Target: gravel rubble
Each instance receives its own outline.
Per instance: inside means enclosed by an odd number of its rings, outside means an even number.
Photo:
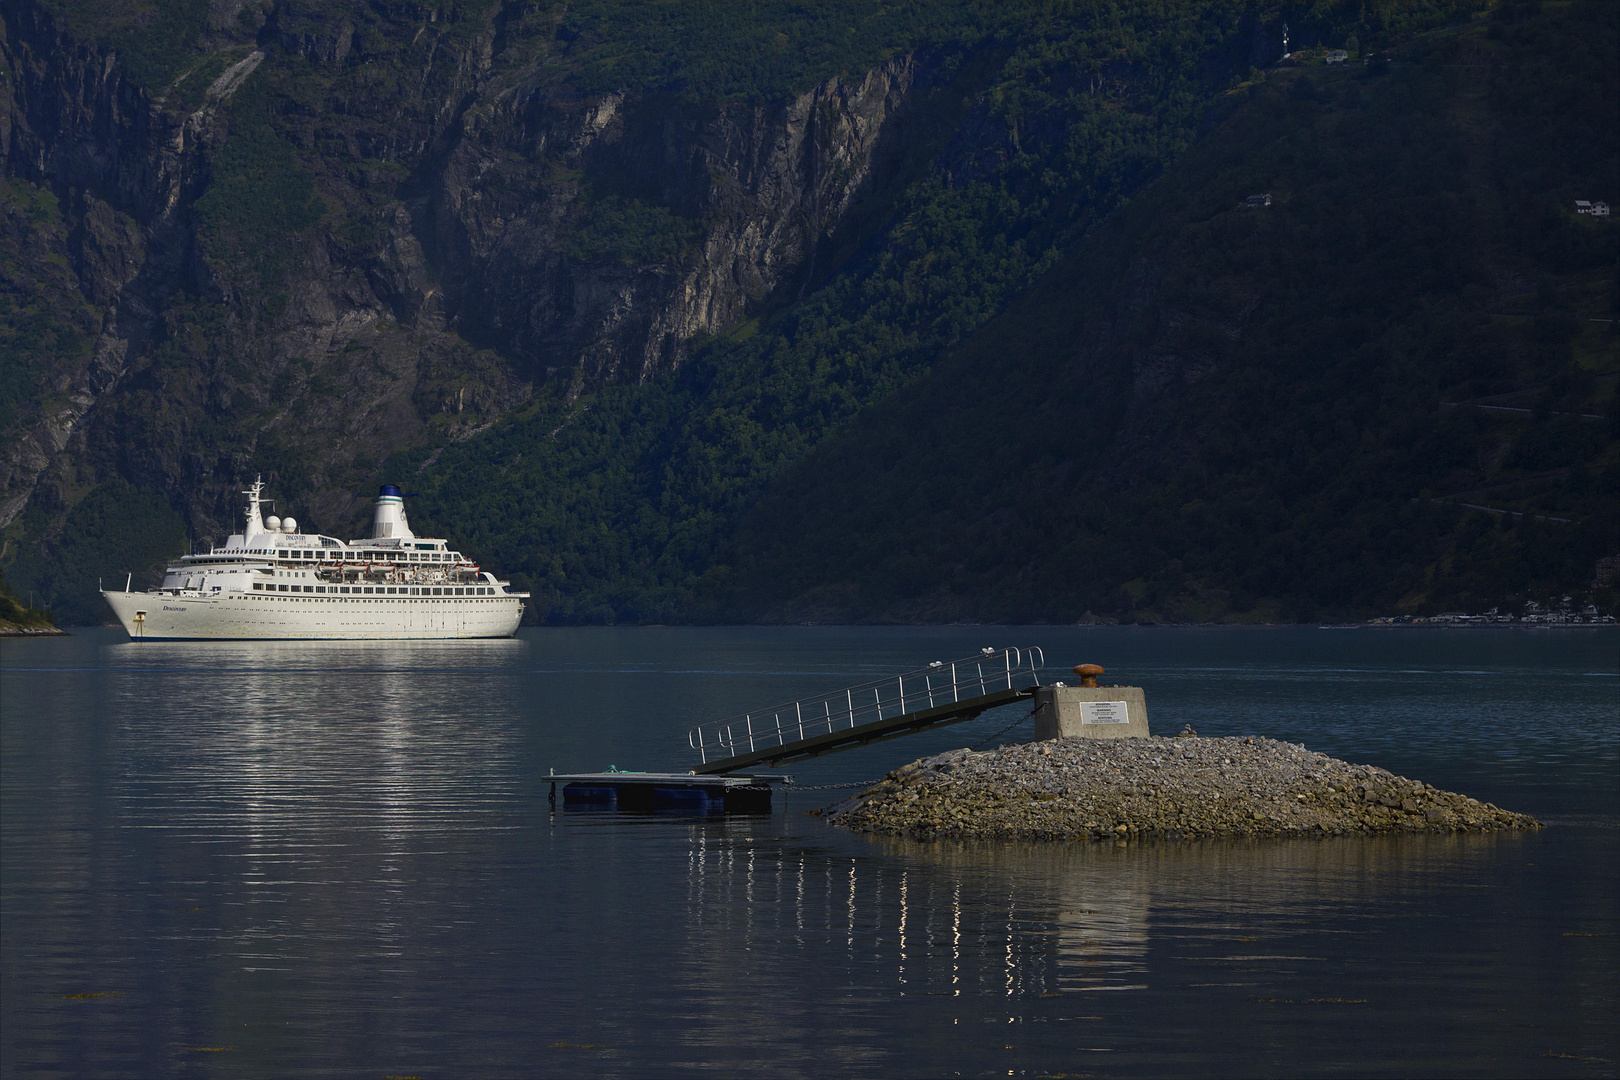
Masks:
[[[857,796],[816,813],[851,830],[922,838],[1093,839],[1320,836],[1356,834],[1481,832],[1542,827],[1536,819],[1393,774],[1376,766],[1351,764],[1294,744],[1263,737],[1202,738],[1185,736],[1113,740],[1061,739],[1004,746],[982,753],[963,748],[906,764]]]

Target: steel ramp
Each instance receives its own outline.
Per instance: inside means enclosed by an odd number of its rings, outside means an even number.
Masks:
[[[764,764],[771,765],[808,758],[917,731],[971,720],[990,709],[1033,697],[1043,659],[1040,649],[983,649],[979,655],[947,663],[939,661],[917,671],[733,717],[691,730],[688,743],[701,757],[694,774],[713,775]]]

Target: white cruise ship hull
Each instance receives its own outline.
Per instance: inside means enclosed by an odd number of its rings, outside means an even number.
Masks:
[[[514,636],[522,617],[522,599],[512,596],[290,596],[229,592],[201,595],[103,590],[103,595],[133,640],[376,640],[501,638]]]

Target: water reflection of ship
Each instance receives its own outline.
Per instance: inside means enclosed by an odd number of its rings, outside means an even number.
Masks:
[[[326,880],[333,872],[325,857],[358,840],[369,850],[385,853],[420,843],[422,835],[465,835],[504,811],[501,798],[521,786],[511,763],[521,704],[478,693],[493,668],[528,646],[519,638],[457,641],[255,642],[153,642],[110,646],[104,654],[113,671],[128,669],[128,679],[112,678],[109,704],[129,745],[133,779],[124,798],[162,802],[176,839],[192,839],[192,850],[228,850],[249,897],[275,898],[294,867],[309,880]],[[471,715],[464,703],[477,695],[484,707]],[[269,918],[285,905],[269,903],[260,911]],[[165,701],[161,710],[150,708],[154,695]]]
[[[506,757],[499,703],[486,701],[486,711],[474,717],[464,707],[492,669],[527,647],[520,639],[316,642],[266,641],[122,643],[106,650],[109,664],[140,675],[114,694],[114,706],[152,761],[154,774],[182,777],[192,791],[210,790],[210,806],[258,821],[272,834],[281,827],[303,831],[322,822],[346,828],[380,827],[393,836],[419,827],[447,804],[445,795]],[[161,722],[154,722],[145,699],[156,686],[166,699]],[[197,694],[198,680],[216,681],[224,674],[230,689]],[[488,788],[482,779],[469,789]],[[322,797],[301,798],[303,790]]]

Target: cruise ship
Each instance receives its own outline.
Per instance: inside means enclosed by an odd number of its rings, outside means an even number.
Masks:
[[[528,593],[516,591],[439,539],[416,537],[409,528],[402,492],[393,485],[383,485],[377,498],[371,539],[344,542],[330,536],[301,533],[294,517],[261,516],[264,484],[258,479],[247,491],[246,526],[222,547],[182,557],[168,567],[160,589],[138,592],[101,590],[132,640],[445,639],[512,637],[516,633]]]

